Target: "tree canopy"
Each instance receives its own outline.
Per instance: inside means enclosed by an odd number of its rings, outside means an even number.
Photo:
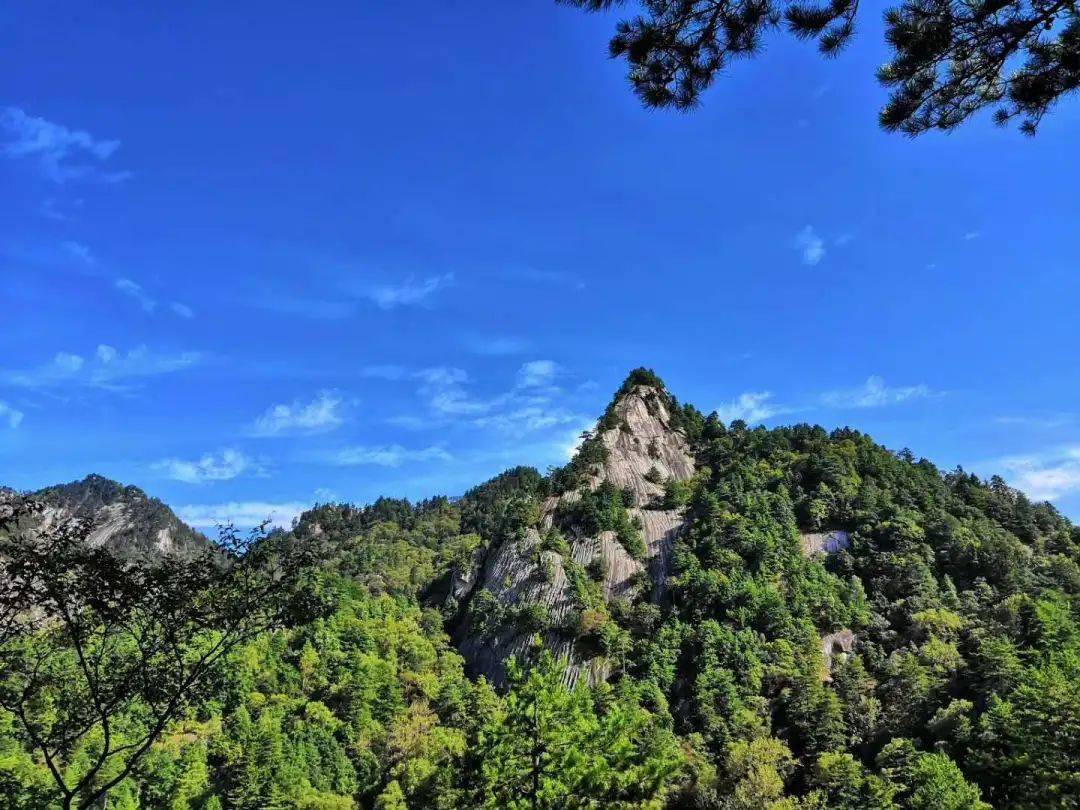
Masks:
[[[543,559],[555,556],[576,597],[574,620],[552,626],[538,604],[504,605],[483,588],[462,595],[460,573],[502,543],[522,543],[563,478],[517,467],[460,498],[322,505],[306,513],[290,533],[273,535],[249,581],[255,588],[286,549],[319,548],[317,568],[255,609],[227,565],[191,571],[182,560],[140,563],[51,534],[0,543],[0,568],[7,577],[0,639],[0,807],[24,810],[88,805],[105,794],[111,809],[215,810],[515,807],[661,807],[771,810],[1073,807],[1080,801],[1080,532],[1048,504],[1033,503],[999,479],[982,480],[959,469],[946,472],[906,451],[891,452],[857,431],[804,425],[756,430],[679,405],[678,421],[695,454],[697,470],[660,508],[680,508],[686,527],[673,541],[664,597],[645,587],[608,595],[593,560],[575,559],[558,525],[543,530]],[[502,634],[510,622],[531,638],[558,636],[559,654],[535,642],[507,665],[508,679],[498,690],[473,670],[458,649],[463,628]],[[616,532],[626,511],[617,490],[597,488],[577,518]],[[608,678],[571,678],[565,652],[603,662]],[[844,532],[847,542],[825,550],[807,549],[808,533]],[[199,662],[225,638],[227,649],[208,667]],[[191,689],[179,675],[203,672]]]
[[[891,93],[878,118],[882,128],[914,136],[932,130],[952,130],[980,110],[991,108],[999,125],[1016,121],[1023,132],[1033,134],[1046,114],[1062,98],[1080,88],[1080,11],[1075,0],[905,0],[884,12],[889,59],[877,70],[878,79]],[[610,44],[611,56],[626,59],[632,89],[647,107],[689,109],[699,104],[703,93],[732,61],[759,53],[764,35],[781,29],[800,39],[815,41],[822,55],[835,56],[855,36],[860,0],[813,2],[798,0],[558,0],[594,12],[618,6],[640,6],[641,13],[619,23]]]

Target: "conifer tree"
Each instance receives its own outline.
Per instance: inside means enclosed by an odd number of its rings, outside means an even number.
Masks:
[[[878,120],[886,130],[916,135],[932,129],[951,130],[985,107],[995,109],[995,120],[1002,125],[1016,119],[1022,131],[1031,135],[1058,100],[1080,88],[1080,6],[1073,0],[904,0],[884,13],[890,57],[878,71],[878,80],[892,92]],[[558,0],[590,11],[640,5],[642,14],[620,22],[609,46],[611,55],[626,59],[633,90],[648,107],[695,108],[702,94],[732,60],[758,54],[766,34],[782,28],[799,39],[814,40],[824,56],[836,56],[855,34],[859,0],[601,0]]]

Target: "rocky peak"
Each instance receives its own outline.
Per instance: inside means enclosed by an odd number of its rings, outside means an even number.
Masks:
[[[684,480],[693,475],[694,463],[685,435],[673,423],[673,401],[663,388],[645,384],[635,384],[616,398],[601,421],[598,439],[607,452],[595,478],[594,486],[606,479],[619,488],[633,492],[635,507],[647,508],[663,495],[665,481]]]
[[[106,545],[124,553],[166,553],[183,550],[207,543],[206,538],[186,525],[160,500],[148,496],[138,487],[128,486],[96,474],[92,474],[79,481],[45,488],[32,494],[46,505],[42,519],[47,523],[73,518],[89,521],[90,527],[89,542],[94,545]]]
[[[696,470],[689,442],[679,426],[677,405],[657,376],[641,368],[629,376],[574,459],[565,469],[552,476],[557,492],[541,503],[539,524],[475,557],[470,571],[457,573],[455,599],[467,602],[486,590],[481,599],[495,612],[511,617],[545,615],[549,623],[542,635],[545,646],[569,657],[568,681],[583,677],[596,681],[607,676],[607,664],[580,642],[586,612],[594,622],[599,611],[582,603],[580,580],[588,570],[606,603],[618,598],[663,601],[672,547],[684,524],[682,510],[664,505],[666,483],[687,480]],[[497,683],[503,681],[506,658],[527,652],[536,630],[510,618],[486,637],[470,626],[469,610],[458,634],[462,651],[472,668]],[[599,496],[610,498],[613,490],[617,495],[621,525],[613,528],[583,519],[579,507]],[[566,542],[560,551],[544,539],[555,533]],[[625,535],[635,536],[633,545]]]

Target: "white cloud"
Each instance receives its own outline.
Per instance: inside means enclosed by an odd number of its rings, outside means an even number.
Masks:
[[[719,418],[726,423],[736,420],[742,420],[748,423],[757,423],[772,416],[785,412],[787,409],[777,405],[771,401],[773,397],[772,392],[746,392],[741,394],[734,400],[718,407],[716,411]]]
[[[825,247],[823,239],[817,234],[812,226],[808,225],[795,236],[794,247],[800,252],[802,263],[809,266],[817,265],[825,256]]]
[[[1001,416],[994,418],[993,422],[1000,425],[1039,429],[1048,429],[1064,427],[1077,421],[1077,415],[1070,413],[1050,413],[1041,415],[1015,415]]]
[[[415,376],[421,381],[420,393],[427,401],[430,408],[440,414],[450,416],[473,415],[485,412],[491,408],[491,404],[472,398],[465,390],[463,385],[468,379],[467,373],[460,368],[448,367],[432,367],[417,372]]]
[[[452,283],[454,274],[449,273],[418,280],[410,278],[397,285],[384,285],[373,287],[363,294],[382,309],[387,310],[402,306],[417,305],[423,304],[434,294]]]
[[[246,473],[264,475],[264,467],[238,450],[229,448],[223,450],[216,454],[208,453],[196,460],[191,461],[172,458],[163,460],[154,464],[154,469],[162,472],[169,478],[186,483],[200,484],[212,481],[230,480]]]
[[[309,508],[309,504],[298,502],[273,503],[256,501],[230,502],[218,504],[199,504],[180,506],[175,510],[180,519],[192,527],[199,529],[211,529],[221,525],[232,525],[243,528],[258,526],[268,520],[273,527],[289,529],[302,512]]]
[[[97,165],[108,160],[120,146],[120,141],[99,139],[84,131],[71,129],[27,114],[21,108],[9,107],[0,111],[0,128],[8,137],[0,146],[0,154],[11,159],[26,159],[35,161],[45,176],[57,184],[73,180],[93,180],[101,182],[119,182],[131,176],[126,172],[109,172]]]
[[[21,371],[13,370],[0,371],[0,381],[20,387],[38,388],[65,385],[89,386],[110,389],[121,388],[124,380],[161,375],[189,368],[202,360],[199,352],[184,352],[170,355],[154,354],[143,344],[122,354],[111,346],[103,344],[97,347],[93,360],[89,362],[80,355],[59,351],[49,363],[34,369]]]
[[[1080,447],[1066,447],[1034,455],[1008,457],[997,461],[995,465],[1004,470],[1011,485],[1026,493],[1032,499],[1038,501],[1048,500],[1052,501],[1069,494],[1080,492]]]
[[[412,379],[418,381],[418,395],[426,406],[427,413],[397,415],[388,422],[411,430],[429,428],[437,424],[464,423],[481,428],[493,428],[502,432],[520,434],[572,423],[583,419],[579,414],[570,410],[557,400],[565,393],[552,383],[564,370],[552,360],[539,360],[525,363],[519,368],[512,386],[498,393],[481,397],[475,396],[469,389],[470,377],[462,368],[444,366],[432,367],[400,374],[401,370],[394,366],[392,379]]]
[[[8,428],[15,429],[19,427],[24,417],[23,413],[0,399],[0,424],[6,423]]]
[[[542,430],[553,426],[581,422],[582,416],[557,407],[553,408],[549,405],[530,405],[502,413],[475,419],[474,424],[481,427],[493,427],[501,431],[512,434]]]
[[[53,365],[58,373],[65,374],[74,374],[79,372],[85,364],[85,360],[81,356],[64,352],[59,352],[54,356]]]
[[[525,388],[543,387],[549,385],[561,370],[558,364],[550,360],[538,360],[528,362],[521,366],[518,373],[518,387]]]
[[[156,300],[147,293],[138,283],[126,278],[119,278],[113,283],[116,289],[135,300],[144,311],[151,314],[155,309],[157,304]]]
[[[193,310],[188,306],[182,303],[174,301],[170,305],[170,309],[178,316],[187,319],[193,318],[194,314]]]
[[[390,446],[373,447],[357,446],[345,448],[332,455],[330,459],[331,463],[341,466],[375,465],[389,467],[398,467],[407,462],[448,461],[452,459],[449,453],[441,447],[435,446],[419,449],[407,449],[399,445],[395,444]]]
[[[88,266],[93,266],[97,264],[96,258],[87,246],[71,240],[62,242],[61,247],[67,255]]]
[[[973,230],[975,231],[970,231],[963,234],[962,239],[965,241],[969,241],[973,240],[977,238],[981,235],[981,231]]]
[[[332,391],[323,391],[318,393],[314,399],[306,403],[296,400],[290,404],[274,404],[255,420],[252,431],[256,436],[274,436],[290,433],[313,434],[332,430],[343,423],[342,407],[343,399]]]
[[[868,378],[862,386],[852,389],[829,392],[822,395],[822,402],[825,406],[840,408],[864,408],[879,407],[937,395],[925,384],[901,387],[887,387],[882,377],[875,375]]]

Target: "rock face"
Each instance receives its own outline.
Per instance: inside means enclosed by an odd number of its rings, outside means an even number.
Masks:
[[[841,530],[832,530],[827,532],[809,533],[801,534],[801,546],[803,553],[807,556],[818,553],[828,555],[849,547],[850,539],[848,532]]]
[[[91,528],[87,540],[93,546],[106,545],[125,554],[157,554],[180,552],[206,544],[206,538],[186,525],[161,501],[149,497],[137,487],[123,485],[98,475],[90,475],[83,480],[47,488],[31,494],[46,505],[41,519],[45,526],[64,520],[76,518],[88,521]]]
[[[828,634],[822,637],[822,652],[825,671],[825,681],[831,681],[831,673],[834,661],[844,661],[852,651],[855,640],[853,632],[849,629],[844,629]]]
[[[673,542],[684,525],[681,510],[662,508],[666,481],[686,481],[696,469],[686,437],[672,425],[671,399],[662,389],[640,384],[623,393],[609,409],[594,440],[603,446],[603,460],[587,468],[581,485],[545,500],[541,507],[539,525],[475,558],[473,572],[456,572],[454,579],[455,599],[474,599],[485,589],[508,614],[518,617],[538,605],[546,619],[542,642],[557,655],[569,656],[568,683],[585,676],[591,683],[607,676],[607,663],[574,640],[584,612],[572,578],[586,568],[598,576],[604,600],[630,598],[642,588],[653,601],[663,600]],[[494,633],[483,634],[465,617],[454,636],[471,669],[499,685],[505,680],[505,663],[510,656],[527,652],[537,631],[519,621],[504,621]],[[612,531],[587,532],[582,525],[560,519],[586,492],[598,490],[606,481],[625,494],[629,518],[638,525],[646,549],[642,559],[634,559]],[[568,547],[562,553],[545,546],[541,535],[559,529]],[[470,592],[457,597],[465,583],[473,583]]]

